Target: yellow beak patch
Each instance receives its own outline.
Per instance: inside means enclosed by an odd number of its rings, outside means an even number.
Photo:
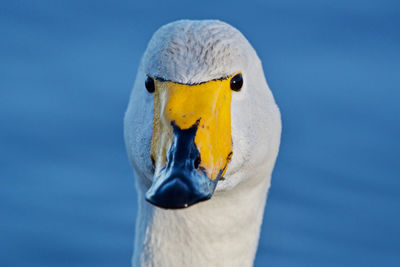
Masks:
[[[151,155],[155,168],[156,173],[166,166],[167,153],[170,148],[173,141],[173,123],[183,130],[188,129],[198,122],[198,127],[194,141],[200,153],[200,164],[198,168],[204,171],[211,180],[215,179],[219,176],[223,177],[232,155],[231,120],[231,99],[230,78],[220,80],[214,80],[199,84],[193,85],[188,85],[165,81],[155,80],[154,104],[153,133],[151,143]]]

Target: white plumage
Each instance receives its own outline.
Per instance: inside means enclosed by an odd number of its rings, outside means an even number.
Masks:
[[[281,128],[281,123],[279,110],[265,80],[260,60],[246,38],[237,30],[228,24],[214,20],[195,21],[183,20],[164,25],[154,34],[141,61],[125,118],[125,127],[124,132],[127,151],[134,170],[138,194],[139,204],[133,262],[133,266],[230,266],[252,266],[257,246],[267,192],[270,185],[271,174],[279,148]],[[231,126],[233,149],[233,156],[223,180],[218,183],[216,191],[211,199],[182,210],[164,210],[153,206],[145,201],[144,195],[152,183],[152,164],[150,158],[150,149],[153,121],[153,96],[146,91],[144,84],[147,75],[185,84],[193,84],[230,76],[238,72],[243,74],[244,85],[240,92],[232,94],[231,109]]]

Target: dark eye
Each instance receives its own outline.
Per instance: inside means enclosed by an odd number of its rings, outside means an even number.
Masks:
[[[145,82],[145,86],[146,88],[149,93],[154,93],[155,89],[154,79],[148,76]]]
[[[237,92],[240,91],[243,85],[243,79],[241,74],[240,73],[238,74],[233,77],[232,78],[230,82],[230,86],[232,90]]]

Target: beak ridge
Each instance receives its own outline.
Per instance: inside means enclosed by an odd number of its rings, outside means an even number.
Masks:
[[[181,129],[172,122],[174,139],[168,153],[166,166],[156,174],[152,185],[146,194],[146,200],[156,206],[168,209],[174,209],[185,208],[194,204],[211,198],[217,183],[218,179],[211,180],[204,171],[195,164],[196,159],[199,159],[200,153],[197,148],[194,140],[199,122],[199,119],[193,126],[185,130]]]

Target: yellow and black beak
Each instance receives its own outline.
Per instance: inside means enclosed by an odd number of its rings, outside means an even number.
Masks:
[[[224,174],[232,156],[231,119],[231,77],[224,79],[211,81],[194,85],[188,85],[149,78],[154,94],[154,105],[153,132],[151,144],[151,157],[155,168],[155,172],[152,185],[146,194],[146,200],[159,207],[170,209],[184,208],[194,204],[211,198],[213,194],[218,181]]]

